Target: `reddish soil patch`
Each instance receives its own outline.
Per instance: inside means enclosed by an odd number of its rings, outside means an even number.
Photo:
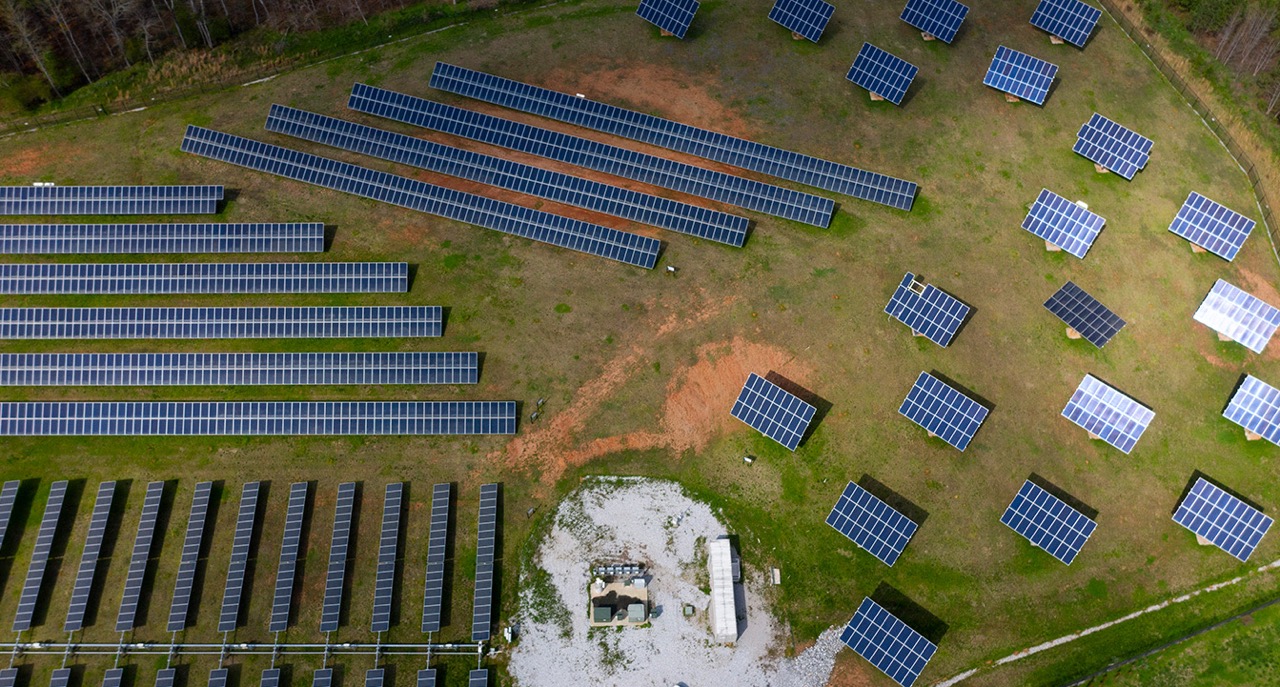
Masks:
[[[873,683],[868,671],[875,670],[864,664],[851,660],[849,652],[842,652],[843,655],[838,657],[826,687],[867,687]]]
[[[42,164],[46,159],[50,159],[47,145],[37,148],[28,148],[6,156],[0,164],[0,176],[7,177],[32,177],[42,168]]]
[[[1239,268],[1244,282],[1240,286],[1264,301],[1280,307],[1280,291],[1267,279],[1245,268]],[[1263,355],[1268,359],[1280,359],[1280,347],[1268,346]]]

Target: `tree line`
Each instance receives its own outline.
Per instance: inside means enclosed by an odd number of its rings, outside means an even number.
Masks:
[[[1185,14],[1187,27],[1218,61],[1230,68],[1241,82],[1256,89],[1266,115],[1274,117],[1280,114],[1280,38],[1277,32],[1277,21],[1280,16],[1280,0],[1177,0],[1176,4]]]

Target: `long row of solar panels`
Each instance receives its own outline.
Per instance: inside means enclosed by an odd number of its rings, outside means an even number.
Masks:
[[[159,254],[182,253],[319,253],[325,250],[325,226],[321,223],[198,223],[179,224],[0,224],[0,254]]]
[[[397,564],[404,484],[399,482],[388,484],[385,488],[376,573],[371,624],[371,632],[384,632],[390,630],[391,622],[395,574]]]
[[[63,480],[52,483],[23,586],[19,600],[13,626],[14,632],[21,632],[31,628],[35,609],[42,591],[46,571],[54,539],[57,533],[68,486],[68,481]]]
[[[403,293],[408,291],[409,267],[405,262],[294,262],[290,263],[20,263],[0,264],[0,294],[239,294],[262,293]]]
[[[338,629],[340,621],[342,603],[345,587],[351,529],[357,485],[353,482],[339,483],[337,495],[324,594],[321,611],[320,630],[324,632],[332,632]]]
[[[294,587],[297,566],[300,559],[301,536],[308,500],[309,485],[306,481],[291,484],[279,558],[269,626],[270,632],[282,632],[287,629],[291,613]]]
[[[448,537],[448,527],[450,518],[452,489],[450,483],[438,483],[433,486],[423,604],[423,611],[421,627],[423,633],[436,632],[441,629],[442,610]]]
[[[496,569],[496,542],[500,493],[499,484],[481,484],[477,528],[477,545],[475,581],[471,638],[475,642],[487,641],[491,637],[493,614],[492,609],[494,602],[493,596],[494,580]]]
[[[97,570],[99,557],[104,541],[107,523],[111,510],[117,483],[113,481],[105,481],[100,484],[96,495],[85,544],[76,576],[64,624],[64,632],[76,632],[83,628],[86,613]]]
[[[259,171],[451,219],[648,269],[655,265],[660,245],[658,240],[402,177],[190,125],[182,142],[182,151]]]
[[[135,626],[146,570],[152,554],[152,549],[165,483],[157,481],[148,483],[144,497],[143,506],[138,524],[115,628],[118,633],[132,630]]]
[[[242,487],[230,559],[219,618],[218,631],[224,633],[234,631],[239,623],[241,602],[243,598],[246,575],[257,518],[259,497],[261,493],[261,482],[246,482]]]
[[[6,541],[21,482],[17,480],[5,481],[0,488],[0,548],[3,548]]]
[[[200,553],[203,543],[213,486],[211,481],[198,482],[195,487],[177,573],[167,626],[168,632],[179,632],[186,627],[188,615]]]
[[[133,307],[99,308],[0,308],[0,339],[197,339],[438,337],[442,335],[443,309],[439,306],[343,306],[339,307]]]
[[[0,215],[134,215],[157,214],[216,214],[218,203],[224,199],[224,190],[221,186],[0,186]]]

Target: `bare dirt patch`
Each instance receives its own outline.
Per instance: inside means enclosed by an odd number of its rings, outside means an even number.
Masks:
[[[872,684],[872,679],[868,676],[866,664],[859,664],[860,659],[854,660],[851,653],[842,653],[836,662],[826,687],[867,687]]]
[[[0,177],[32,177],[42,168],[42,164],[46,159],[50,159],[47,145],[34,148],[28,148],[9,155],[4,156],[3,160],[0,164]]]

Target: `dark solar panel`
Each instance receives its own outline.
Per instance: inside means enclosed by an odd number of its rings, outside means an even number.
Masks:
[[[383,687],[384,683],[385,673],[384,669],[378,669],[374,669],[366,670],[364,684],[365,687]]]
[[[18,672],[18,668],[5,668],[0,670],[0,687],[16,687]]]
[[[226,687],[228,680],[228,670],[224,668],[218,668],[210,671],[208,679],[208,687]]]
[[[382,632],[390,630],[390,626],[396,566],[398,555],[398,540],[401,519],[403,484],[398,482],[386,485],[384,496],[384,507],[382,517],[371,626],[371,632]]]
[[[436,337],[441,335],[443,314],[441,306],[362,306],[358,307],[215,307],[83,308],[0,308],[0,339],[198,339]]]
[[[201,549],[213,486],[211,481],[196,483],[174,588],[174,592],[167,625],[167,632],[177,632],[185,629]]]
[[[431,668],[419,670],[417,674],[417,687],[437,687],[436,670]]]
[[[769,18],[790,30],[795,34],[816,43],[820,38],[834,11],[834,6],[824,0],[777,0],[769,13]]]
[[[0,224],[0,254],[161,254],[184,253],[320,253],[325,249],[325,229],[323,223],[188,223],[180,224]]]
[[[68,482],[64,480],[52,483],[39,529],[13,623],[13,630],[18,633],[31,628],[35,609],[42,589],[46,570],[52,546],[62,513]]]
[[[469,677],[468,687],[488,687],[489,681],[489,671],[486,669],[475,669],[470,672]]]
[[[435,632],[441,630],[441,621],[445,567],[447,549],[448,525],[451,509],[451,485],[447,483],[434,484],[433,489],[427,558],[422,621],[422,632]]]
[[[0,215],[138,215],[161,214],[215,214],[224,194],[222,186],[0,186]]]
[[[497,514],[499,498],[499,484],[483,484],[480,489],[479,512],[477,534],[476,570],[471,638],[474,643],[490,639],[493,619],[492,614],[493,600],[492,596],[495,571]]]
[[[224,633],[234,631],[239,623],[241,602],[243,595],[246,572],[257,516],[257,510],[261,486],[261,482],[250,482],[243,485],[241,495],[230,559],[217,631]]]
[[[313,674],[312,687],[332,687],[333,679],[333,670],[328,668],[316,669]]]
[[[95,500],[85,544],[75,580],[64,625],[64,632],[74,632],[82,629],[97,568],[99,558],[111,509],[116,485],[114,481],[100,483]]]
[[[19,480],[6,481],[0,489],[0,547],[3,547],[12,517],[17,496],[21,483]]]
[[[1223,489],[1201,477],[1194,484],[1175,512],[1173,520],[1241,561],[1247,561],[1274,522],[1272,518]]]
[[[215,294],[288,293],[405,293],[408,289],[408,264],[401,262],[352,262],[231,263],[216,262],[212,263],[52,263],[0,264],[0,294],[26,295],[41,294]]]
[[[908,0],[901,16],[901,20],[925,33],[949,44],[953,41],[969,11],[968,7],[954,0]]]
[[[700,4],[697,0],[641,0],[636,14],[664,31],[683,40]]]
[[[348,558],[351,525],[354,512],[354,504],[356,492],[356,482],[344,482],[339,485],[335,506],[335,514],[321,615],[320,628],[321,632],[334,632],[339,627]]]
[[[50,679],[50,687],[69,687],[70,682],[72,675],[72,670],[69,668],[59,668],[52,671]]]
[[[262,670],[260,687],[280,687],[280,669],[272,668],[270,669]]]
[[[298,482],[291,485],[287,509],[277,576],[275,587],[269,628],[270,632],[284,632],[287,628],[291,611],[294,582],[299,553],[302,526],[305,514],[309,484],[305,482]],[[267,676],[264,672],[264,683]]]
[[[134,628],[139,601],[148,563],[151,556],[151,550],[164,488],[164,482],[152,482],[147,485],[143,505],[132,552],[115,628],[117,632],[124,632]]]
[[[1126,322],[1096,299],[1069,280],[1045,302],[1044,306],[1072,329],[1096,346],[1100,349],[1125,326]]]
[[[172,668],[165,668],[158,670],[155,681],[155,687],[175,687],[176,677],[176,669]]]
[[[900,105],[919,69],[902,59],[869,43],[864,43],[846,77],[850,81],[867,90],[873,94],[896,105]]]

